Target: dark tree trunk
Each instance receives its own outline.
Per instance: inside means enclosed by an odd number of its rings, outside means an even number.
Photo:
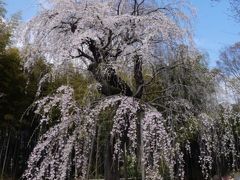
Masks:
[[[118,167],[118,159],[113,160],[114,148],[112,142],[111,144],[111,139],[110,135],[109,135],[107,140],[105,148],[104,165],[104,179],[107,180],[118,180],[120,179]]]
[[[136,55],[134,58],[134,77],[136,86],[136,90],[137,90],[135,95],[133,96],[140,99],[142,97],[143,93],[143,89],[144,81],[142,71],[142,61],[140,56]]]
[[[144,179],[145,175],[145,170],[144,165],[142,160],[143,156],[143,146],[142,129],[142,124],[141,120],[142,120],[144,116],[144,112],[143,111],[139,111],[139,115],[137,123],[137,150],[136,154],[137,158],[137,162],[136,166],[137,165],[136,169],[137,173],[136,174],[137,176],[141,175],[141,178]]]
[[[127,83],[118,76],[115,70],[115,69],[110,66],[106,67],[103,72],[98,63],[93,63],[89,65],[88,70],[92,73],[94,77],[101,85],[101,93],[107,96],[118,94],[120,93],[126,96],[132,96],[133,94],[130,88]]]

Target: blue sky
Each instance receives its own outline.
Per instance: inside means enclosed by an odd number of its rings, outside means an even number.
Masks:
[[[198,47],[209,54],[210,61],[209,64],[211,66],[215,66],[215,63],[219,55],[219,51],[225,47],[230,45],[240,40],[240,23],[236,23],[234,19],[231,17],[231,13],[229,5],[227,0],[222,0],[221,3],[214,3],[209,0],[191,0],[191,2],[197,9],[197,17],[195,21],[194,20],[195,41]]]
[[[197,11],[197,17],[194,21],[193,25],[195,36],[195,41],[198,48],[204,52],[209,54],[209,65],[214,68],[217,58],[218,60],[219,51],[223,48],[234,43],[235,42],[240,41],[240,23],[236,23],[232,17],[231,19],[231,14],[227,0],[223,0],[219,3],[214,3],[209,0],[190,0],[191,3],[196,7]],[[38,5],[36,0],[5,0],[7,5],[6,7],[9,15],[22,10],[22,16],[24,21],[29,20],[32,16],[36,14]]]
[[[6,3],[6,7],[8,14],[9,15],[10,15],[17,12],[21,11],[23,20],[27,21],[28,20],[34,15],[36,14],[38,6],[37,0],[2,0]]]

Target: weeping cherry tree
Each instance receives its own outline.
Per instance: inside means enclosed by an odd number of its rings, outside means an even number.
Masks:
[[[174,49],[182,44],[192,45],[192,41],[189,16],[192,12],[191,7],[184,0],[174,1],[132,0],[74,0],[56,0],[47,2],[47,6],[34,18],[22,27],[20,42],[23,46],[24,54],[26,58],[25,67],[31,69],[36,56],[42,56],[48,62],[53,64],[53,71],[42,79],[39,85],[66,70],[70,64],[81,73],[91,76],[95,79],[94,85],[102,95],[101,98],[81,106],[74,100],[74,90],[68,86],[62,86],[54,93],[35,102],[35,113],[41,117],[40,126],[48,127],[41,136],[28,161],[28,167],[22,178],[31,179],[88,179],[92,177],[98,177],[99,166],[104,166],[104,178],[108,180],[130,177],[128,170],[130,160],[136,170],[135,177],[139,176],[143,179],[162,179],[164,175],[171,179],[178,178],[184,179],[185,173],[183,145],[177,139],[177,135],[169,120],[170,116],[164,118],[159,110],[143,100],[143,93],[146,87],[151,84],[163,68],[158,66],[163,63],[168,64],[167,60],[163,58],[163,54],[174,54]],[[208,116],[203,114],[198,117],[190,110],[194,107],[186,100],[180,99],[171,101],[178,108],[184,108],[183,112],[174,116],[185,120],[190,119],[198,124],[191,129],[200,128],[203,132],[199,138],[202,144],[201,149],[200,161],[206,180],[209,176],[209,170],[212,166],[212,144],[204,144],[205,136],[208,132],[206,128],[212,122]],[[110,127],[105,138],[104,157],[103,165],[99,165],[98,159],[98,140],[101,136],[101,118],[103,114],[110,111],[112,115],[108,117]],[[190,152],[191,150],[189,142],[184,145]]]

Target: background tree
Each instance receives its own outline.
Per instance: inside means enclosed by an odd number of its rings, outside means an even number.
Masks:
[[[235,100],[238,100],[239,93],[240,91],[239,90],[240,66],[240,43],[235,43],[235,44],[225,48],[220,54],[219,60],[218,62],[218,66],[222,73],[222,77],[225,82],[226,82],[226,87],[228,88],[230,92],[228,93],[233,93],[235,96]]]
[[[6,22],[4,22],[2,18],[0,21],[0,72],[1,70],[0,77],[0,91],[2,95],[0,99],[0,109],[1,113],[0,118],[0,126],[1,138],[0,138],[2,146],[1,147],[0,160],[1,178],[3,178],[5,174],[11,174],[15,175],[17,172],[13,168],[19,165],[21,170],[22,163],[17,161],[21,159],[16,158],[16,150],[17,144],[16,144],[19,134],[20,123],[19,120],[21,117],[21,115],[25,110],[29,103],[25,98],[24,100],[25,94],[24,86],[25,82],[25,77],[22,68],[21,59],[19,53],[17,49],[9,48],[5,48],[10,45],[10,41],[11,29]],[[1,7],[2,11],[0,12],[5,12],[3,7]]]
[[[240,19],[240,1],[238,0],[229,0],[229,1],[233,15],[233,16],[239,23]],[[212,0],[215,1],[221,1],[219,0]]]
[[[28,117],[23,116],[24,113],[34,100],[35,95],[38,84],[38,79],[31,79],[32,90],[26,89],[27,85],[27,75],[24,71],[23,66],[23,60],[18,50],[12,46],[12,40],[11,42],[12,35],[18,23],[19,16],[15,15],[8,20],[3,20],[5,13],[4,4],[1,0],[0,7],[1,14],[0,25],[0,95],[1,93],[0,102],[0,141],[1,145],[0,150],[0,167],[1,179],[5,179],[9,177],[14,178],[20,177],[26,167],[26,161],[31,151],[32,147],[36,141],[28,142],[33,133],[37,123],[32,122],[33,114],[29,113]],[[34,90],[34,94],[30,92]]]

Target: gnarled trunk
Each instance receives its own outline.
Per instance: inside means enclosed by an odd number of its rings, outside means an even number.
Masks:
[[[89,65],[88,70],[93,73],[94,78],[101,84],[101,93],[107,96],[118,94],[120,93],[126,96],[132,96],[133,94],[130,87],[129,87],[127,83],[118,76],[115,70],[115,69],[110,66],[105,67],[105,69],[101,69],[100,66],[102,66],[98,63],[93,63]]]
[[[140,56],[136,55],[134,58],[134,76],[136,87],[136,92],[134,96],[136,98],[142,99],[141,98],[143,94],[143,89],[144,81],[142,71],[142,60]]]

